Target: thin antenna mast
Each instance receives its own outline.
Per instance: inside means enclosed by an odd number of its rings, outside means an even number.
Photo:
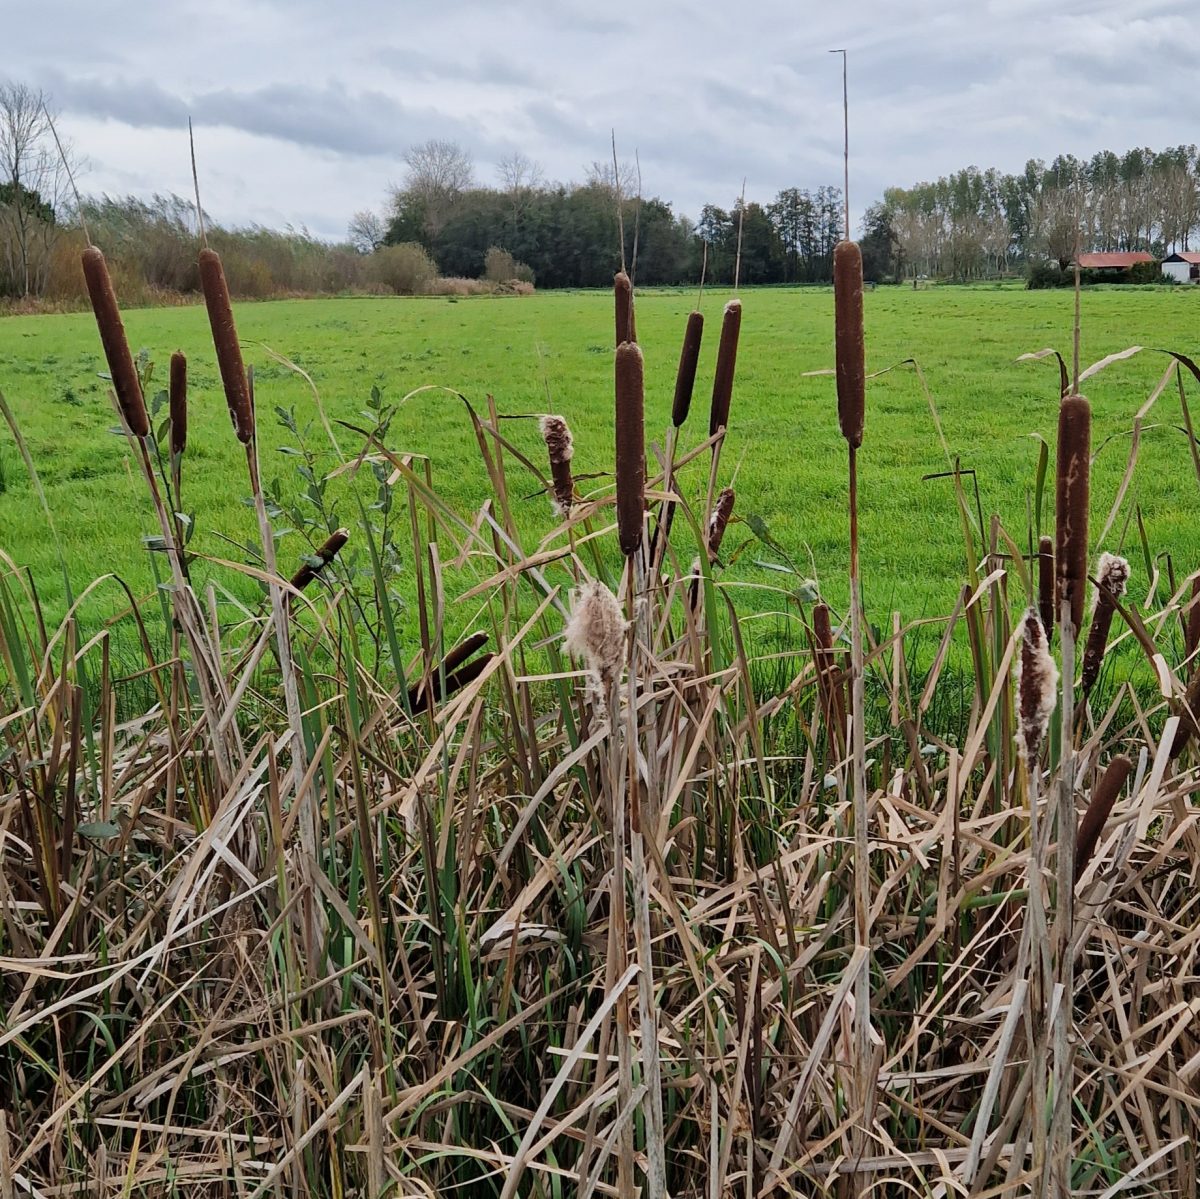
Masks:
[[[849,163],[848,104],[848,74],[847,53],[845,49],[830,50],[830,53],[841,54],[843,61],[843,114],[844,136],[844,198],[845,220],[845,240],[850,241]]]
[[[207,240],[199,189],[192,122],[189,115],[188,122],[191,163],[195,193],[198,228],[201,240],[205,248],[207,248]]]

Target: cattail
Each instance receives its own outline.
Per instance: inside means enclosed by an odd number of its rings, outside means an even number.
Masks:
[[[557,415],[544,415],[540,421],[540,431],[547,449],[552,477],[553,505],[557,514],[565,518],[569,516],[574,498],[574,482],[571,467],[573,452],[573,438],[569,427],[564,419]]]
[[[1180,719],[1170,751],[1170,758],[1175,759],[1183,752],[1197,728],[1197,721],[1200,717],[1200,667],[1197,667],[1185,691],[1180,713]]]
[[[624,271],[619,271],[614,278],[616,344],[618,348],[623,342],[636,342],[636,331],[633,304],[632,282]]]
[[[1049,640],[1055,623],[1055,610],[1054,597],[1055,585],[1053,539],[1048,536],[1042,536],[1039,541],[1038,564],[1038,601],[1040,617]]]
[[[319,565],[308,562],[304,563],[290,580],[291,587],[296,590],[302,590],[308,586],[339,552],[345,545],[349,537],[349,529],[341,528],[331,534],[315,553],[314,557],[320,559]]]
[[[139,378],[128,343],[104,255],[97,247],[90,246],[82,253],[82,268],[116,397],[125,423],[135,437],[146,437],[151,429]]]
[[[625,342],[617,348],[615,373],[616,407],[615,419],[617,524],[620,548],[626,556],[636,553],[642,542],[645,483],[644,414],[644,365],[642,352],[635,343]]]
[[[709,436],[714,436],[720,429],[728,426],[742,313],[741,300],[733,299],[726,304],[723,315],[711,400]]]
[[[702,312],[692,311],[688,317],[677,374],[672,411],[672,424],[677,429],[684,425],[690,409],[703,333],[704,320]]]
[[[841,241],[834,248],[835,356],[839,424],[843,436],[853,449],[862,445],[865,417],[865,364],[863,310],[863,266],[860,247],[852,241]]]
[[[219,255],[206,247],[199,253],[200,283],[205,299],[219,368],[231,417],[238,439],[248,444],[254,436],[254,422],[248,383],[234,321],[228,287]]]
[[[1038,612],[1031,607],[1022,619],[1021,643],[1016,672],[1018,699],[1018,717],[1017,742],[1019,755],[1029,771],[1034,769],[1039,749],[1048,729],[1050,718],[1055,706],[1058,670],[1050,654],[1047,635]]]
[[[716,561],[725,532],[734,507],[735,493],[733,487],[727,487],[720,492],[715,502],[709,523],[707,534],[707,549],[710,563]]]
[[[813,608],[813,629],[818,685],[825,711],[826,722],[833,734],[840,737],[844,731],[845,721],[845,704],[843,690],[839,683],[839,667],[834,647],[830,610],[825,603],[816,603]]]
[[[1133,761],[1123,753],[1114,757],[1094,789],[1087,809],[1080,823],[1077,836],[1075,863],[1075,883],[1079,881],[1093,854],[1101,834],[1117,798],[1133,768]]]
[[[1081,685],[1085,694],[1089,692],[1098,678],[1105,653],[1109,633],[1115,609],[1115,602],[1124,595],[1130,572],[1130,566],[1126,559],[1105,553],[1100,556],[1097,571],[1098,586],[1090,630],[1085,645],[1081,675]]]
[[[461,666],[488,642],[488,633],[477,631],[451,650],[430,677],[430,686],[428,692],[421,683],[408,690],[409,708],[414,712],[426,710],[430,705],[431,699],[439,701],[474,680],[492,658],[490,654],[466,667]],[[442,685],[443,677],[445,681],[444,691]]]
[[[1200,644],[1200,573],[1192,580],[1192,592],[1191,605],[1187,613],[1185,628],[1185,657],[1190,659],[1195,653]]]
[[[1091,412],[1089,402],[1081,395],[1069,395],[1060,404],[1057,456],[1056,491],[1056,609],[1061,612],[1064,602],[1069,602],[1073,636],[1077,636],[1082,626],[1087,580],[1090,449]]]
[[[170,358],[169,392],[170,436],[170,447],[172,455],[181,455],[186,448],[187,432],[187,359],[181,351],[175,351]]]
[[[625,653],[625,638],[628,626],[617,599],[603,582],[595,580],[578,587],[572,597],[571,614],[564,632],[564,644],[568,651],[582,658],[596,685],[596,694],[602,703],[620,675]]]

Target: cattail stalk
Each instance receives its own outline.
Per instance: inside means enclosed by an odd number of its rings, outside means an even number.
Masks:
[[[140,382],[124,329],[119,309],[104,255],[97,247],[90,246],[82,252],[82,268],[116,397],[123,419],[134,437],[143,438],[149,435],[150,425]]]
[[[1098,590],[1091,625],[1084,649],[1081,673],[1081,685],[1084,696],[1088,695],[1098,678],[1105,654],[1116,603],[1124,594],[1130,573],[1130,566],[1126,559],[1106,553],[1101,555],[1097,571]]]
[[[719,430],[728,426],[734,380],[742,311],[741,300],[733,299],[726,304],[723,315],[713,386],[710,410],[709,437],[714,436]]]
[[[1055,624],[1055,599],[1054,541],[1049,535],[1040,537],[1038,557],[1038,606],[1040,617],[1048,639],[1052,636],[1052,632]]]
[[[623,269],[614,276],[615,322],[616,346],[628,342],[636,342],[636,333],[632,285],[630,278]]]
[[[1133,762],[1127,755],[1119,754],[1114,757],[1094,789],[1089,805],[1079,826],[1076,849],[1075,866],[1075,881],[1077,885],[1094,853],[1102,832],[1118,796],[1133,769]]]
[[[186,447],[187,435],[187,359],[181,351],[175,351],[171,356],[170,363],[169,387],[170,443],[171,454],[175,456],[182,455]]]
[[[571,465],[573,454],[573,438],[569,427],[564,419],[557,415],[544,415],[540,422],[540,431],[547,449],[552,481],[553,502],[556,513],[563,518],[569,517],[574,499],[574,483]]]
[[[615,422],[616,460],[616,496],[618,535],[621,550],[628,557],[636,553],[642,543],[645,496],[644,391],[644,365],[642,352],[635,343],[626,341],[617,348],[615,376],[616,407]]]
[[[247,378],[233,315],[229,291],[219,255],[206,247],[199,254],[200,282],[206,305],[220,373],[232,422],[238,439],[248,445],[254,436],[254,419]]]
[[[307,562],[302,565],[291,578],[289,586],[298,591],[305,589],[333,559],[345,545],[349,537],[349,529],[339,528],[333,532],[317,550],[314,556],[320,559],[320,565]]]
[[[1073,636],[1077,639],[1082,626],[1087,584],[1091,412],[1087,399],[1077,394],[1065,397],[1060,404],[1056,475],[1056,547],[1057,607],[1071,622]]]
[[[683,340],[676,380],[672,410],[672,424],[675,429],[680,429],[687,419],[692,399],[703,335],[704,319],[702,312],[692,311],[688,317]]]

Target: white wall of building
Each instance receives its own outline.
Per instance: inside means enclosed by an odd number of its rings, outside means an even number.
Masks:
[[[1164,262],[1161,269],[1164,277],[1172,279],[1179,283],[1188,284],[1190,280],[1191,264],[1184,262]]]

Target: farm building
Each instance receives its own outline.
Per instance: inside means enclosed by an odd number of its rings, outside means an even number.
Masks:
[[[1142,251],[1133,252],[1102,252],[1082,253],[1078,255],[1078,264],[1081,269],[1109,273],[1116,275],[1124,272],[1136,265],[1144,263],[1152,263],[1156,260],[1150,253]]]
[[[1174,253],[1165,258],[1162,263],[1162,272],[1164,277],[1182,284],[1195,284],[1200,282],[1200,252],[1183,251]]]

